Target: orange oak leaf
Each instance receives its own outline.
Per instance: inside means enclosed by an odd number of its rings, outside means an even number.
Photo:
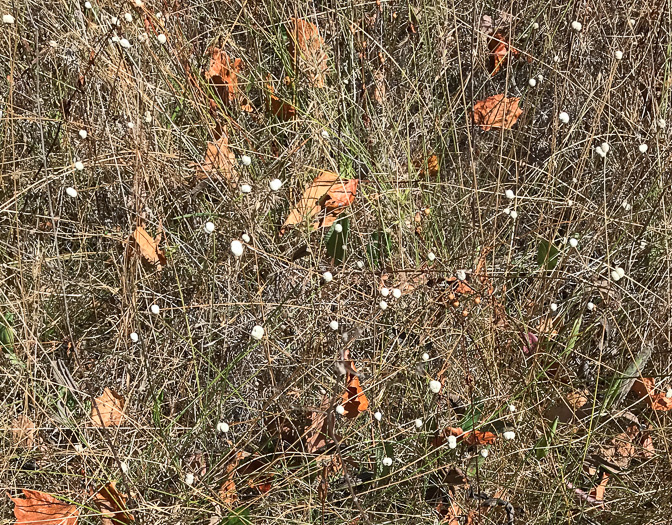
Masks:
[[[437,447],[443,445],[449,436],[454,436],[457,442],[464,441],[469,446],[494,444],[496,440],[496,435],[490,432],[474,430],[466,431],[459,427],[445,427],[432,441],[433,446]]]
[[[225,51],[215,47],[211,49],[211,54],[209,68],[205,74],[205,78],[210,81],[212,85],[224,104],[228,106],[232,105],[239,93],[238,80],[238,74],[242,67],[242,60],[238,58],[232,60]]]
[[[490,54],[490,59],[489,70],[493,76],[502,69],[505,65],[509,56],[516,56],[520,53],[516,49],[510,46],[507,39],[503,33],[497,32],[489,39],[488,46]]]
[[[298,69],[305,73],[310,82],[316,87],[320,88],[324,87],[326,74],[328,68],[327,63],[327,55],[324,49],[325,46],[324,39],[320,36],[318,28],[313,24],[307,21],[296,18],[292,18],[292,23],[289,29],[288,50]]]
[[[32,448],[34,445],[37,432],[35,425],[25,414],[21,414],[13,421],[11,432],[12,442],[19,447]]]
[[[106,387],[102,395],[98,397],[94,400],[94,405],[91,411],[91,417],[95,427],[102,427],[119,426],[125,417],[123,411],[125,404],[125,399],[117,393]]]
[[[515,124],[522,113],[522,109],[518,108],[520,99],[517,97],[507,97],[503,94],[498,94],[476,102],[474,106],[472,114],[475,123],[485,131],[488,131],[493,128],[500,128],[509,129]]]
[[[296,207],[292,210],[281,228],[280,235],[284,234],[287,227],[299,224],[306,220],[314,219],[311,226],[315,229],[322,227],[330,227],[341,213],[354,202],[358,183],[358,179],[343,180],[334,172],[324,171],[319,174],[305,190],[303,195]]]
[[[163,251],[159,248],[160,234],[155,238],[152,238],[143,226],[138,226],[131,235],[130,244],[146,261],[153,265],[158,265],[159,268],[166,265],[167,261]]]
[[[645,399],[650,408],[657,411],[667,411],[672,410],[672,398],[668,398],[664,392],[655,393],[655,383],[654,378],[638,378],[633,384],[631,390],[641,399]]]
[[[346,390],[342,396],[342,404],[345,410],[344,415],[350,418],[356,418],[362,412],[367,411],[369,403],[362,389],[355,365],[353,360],[349,360],[349,353],[346,349],[344,353],[344,358],[346,365]]]
[[[25,499],[9,497],[15,504],[14,512],[16,519],[16,525],[76,525],[79,517],[79,511],[75,505],[68,504],[57,499],[49,494],[38,491],[26,489],[22,489],[23,493]]]
[[[269,97],[266,104],[267,111],[281,120],[286,121],[292,120],[296,115],[296,108],[290,103],[280,100],[274,93],[273,87],[268,79],[266,87]]]
[[[134,516],[127,512],[126,501],[127,497],[119,492],[116,486],[116,482],[112,481],[103,486],[94,497],[94,502],[101,512],[103,525],[128,525],[135,521]]]
[[[216,142],[208,142],[208,145],[204,160],[197,170],[196,176],[200,180],[206,179],[210,176],[220,176],[227,180],[234,180],[238,177],[235,168],[235,154],[230,150],[229,145],[228,137],[226,133],[222,133],[222,136]]]
[[[607,482],[608,484],[609,477],[606,472],[602,472],[601,478],[599,484],[594,487],[589,494],[589,497],[594,499],[594,501],[600,504],[604,504],[604,498]]]

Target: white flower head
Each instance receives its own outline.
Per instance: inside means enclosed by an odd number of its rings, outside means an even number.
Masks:
[[[582,26],[581,22],[577,21],[573,21],[571,24],[572,29],[577,32],[581,31],[582,30]]]
[[[92,4],[88,1],[87,0],[84,4],[85,9],[92,9]]]
[[[78,194],[77,190],[75,188],[71,187],[67,187],[65,191],[68,196],[72,198],[76,198]]]
[[[360,260],[360,261],[355,262],[358,269],[363,269],[364,267],[364,262]]]
[[[382,310],[386,310],[388,308],[388,304],[385,300],[381,300],[379,304],[379,308]]]
[[[241,157],[241,161],[244,166],[250,166],[252,161],[251,157],[247,155],[242,155]]]
[[[385,457],[382,462],[384,466],[389,467],[391,466],[393,462],[392,458],[388,457]]]
[[[510,413],[514,413],[516,410],[516,406],[512,404],[511,403],[508,407],[508,409]]]
[[[558,307],[557,303],[551,303],[550,308],[553,312],[557,311]]]
[[[58,47],[58,42],[54,40],[50,40],[49,42],[49,46],[55,49],[56,48]]]
[[[511,211],[510,207],[506,207],[503,211],[504,214],[506,215],[510,215]]]
[[[339,415],[343,415],[345,412],[345,407],[344,409],[343,405],[339,405],[337,406],[336,406],[335,410]]]
[[[620,266],[615,269],[615,270],[618,274],[620,278],[623,278],[625,275],[625,270],[621,267]]]
[[[252,187],[248,184],[242,184],[240,188],[242,193],[251,193],[252,191]]]
[[[130,41],[125,38],[121,38],[119,42],[120,46],[125,49],[130,49],[132,46],[130,42]],[[128,126],[131,127],[133,126]]]
[[[456,276],[458,280],[462,281],[466,280],[466,272],[463,270],[459,270],[456,272]]]
[[[115,35],[111,37],[111,41],[114,43],[118,43],[120,40],[120,38],[116,35]]]
[[[167,38],[165,34],[162,33],[158,35],[157,38],[158,43],[162,45],[166,43],[167,42]]]
[[[338,223],[334,225],[334,231],[337,233],[341,233],[343,230],[343,228],[341,224]]]
[[[431,380],[429,384],[430,391],[435,394],[438,394],[440,391],[442,386],[440,381],[435,380]]]
[[[251,240],[250,236],[246,233],[243,233],[241,236],[242,240],[247,243],[249,243]]]
[[[631,209],[631,204],[626,200],[625,199],[622,203],[622,207],[623,207],[625,211],[630,211]]]
[[[617,50],[614,52],[614,56],[616,60],[622,60],[623,56],[624,56],[623,51],[619,50]]]
[[[339,322],[335,320],[333,320],[329,323],[329,327],[333,330],[335,331],[339,329]]]
[[[145,123],[149,123],[148,124],[152,122],[153,118],[151,111],[147,110],[144,114],[144,119]]]
[[[665,397],[669,399],[670,398],[672,398],[672,388],[669,388],[666,392]]]
[[[595,304],[591,302],[588,302],[587,304],[587,308],[589,311],[593,311],[595,308]]]
[[[570,117],[568,113],[564,111],[563,111],[559,113],[558,118],[562,124],[568,124],[570,120]]]
[[[384,287],[382,289],[381,287],[380,293],[383,297],[387,297],[389,295],[390,291],[388,288]]]
[[[489,455],[489,450],[485,448],[481,450],[480,453],[483,458],[487,458]]]
[[[228,423],[224,422],[219,422],[217,425],[216,430],[221,433],[228,433],[230,429]]]
[[[265,332],[263,327],[259,325],[255,325],[252,330],[251,333],[251,337],[256,340],[261,340],[263,337]]]
[[[132,332],[129,336],[131,342],[136,343],[139,341],[139,336],[136,332]]]
[[[638,148],[641,153],[646,153],[648,150],[648,145],[644,143],[641,143]]]
[[[419,429],[423,426],[423,422],[421,418],[420,420],[419,418],[414,421],[415,428]]]
[[[214,232],[215,230],[215,225],[213,222],[209,221],[207,221],[204,226],[204,229],[206,233],[210,234]]]
[[[74,167],[79,171],[80,171],[84,170],[84,166],[83,162],[79,161],[77,161],[74,163]]]
[[[273,191],[278,191],[282,187],[283,183],[281,180],[276,178],[276,179],[271,180],[269,183],[269,188]]]
[[[237,240],[233,240],[231,243],[231,250],[232,254],[236,257],[240,257],[242,256],[244,251],[244,247],[242,243],[241,242]]]
[[[398,299],[401,297],[402,293],[400,289],[398,288],[393,288],[392,291],[392,296],[397,299]]]
[[[518,215],[517,211],[515,210],[511,210],[510,215],[511,219],[515,221],[517,219]]]
[[[430,261],[434,261],[436,257],[434,253],[433,252],[429,252],[427,255],[428,260]]]
[[[127,21],[125,22],[129,22],[129,23],[133,21],[133,17],[132,14],[127,12],[127,13],[124,14],[124,19]]]
[[[330,138],[329,134],[327,130],[322,130],[321,135],[322,138],[326,140],[328,140]]]
[[[324,282],[328,283],[332,281],[333,279],[333,275],[331,272],[327,271],[325,271],[322,275]]]
[[[80,129],[78,133],[81,139],[86,139],[88,135],[87,131],[83,129]]]
[[[578,245],[578,240],[575,238],[573,237],[569,239],[569,243],[572,248],[576,248]]]
[[[515,194],[513,190],[509,189],[508,188],[505,192],[505,197],[510,200],[512,200],[515,198]]]
[[[534,78],[530,78],[528,81],[528,85],[533,88],[536,86],[537,82],[538,81]]]
[[[532,24],[532,28],[535,30],[539,29],[539,23],[535,22]]]
[[[421,357],[424,362],[429,361],[430,357],[430,355],[426,352],[424,353],[423,353]]]
[[[600,157],[605,158],[606,156],[606,154],[600,145],[599,145],[595,147],[595,153],[599,155]]]
[[[609,152],[610,148],[610,147],[609,143],[605,142],[602,142],[601,146],[600,146],[604,153],[606,154]]]
[[[128,465],[126,462],[122,461],[120,463],[120,467],[123,473],[127,473],[129,469]]]
[[[159,305],[155,304],[152,304],[150,308],[150,310],[152,314],[157,315],[160,313],[160,309]]]
[[[664,118],[660,118],[657,122],[658,127],[662,129],[665,129],[666,125],[666,121]]]
[[[538,73],[537,78],[540,83],[544,81],[544,77],[543,74],[539,74]]]
[[[194,481],[194,475],[191,473],[187,473],[185,476],[184,481],[186,484],[190,486],[193,485]]]
[[[15,23],[15,18],[10,14],[5,14],[2,16],[2,20],[4,24],[8,24],[10,25]]]
[[[376,411],[374,414],[374,418],[378,421],[381,421],[382,419],[382,413],[380,411]]]
[[[503,434],[504,439],[507,440],[511,440],[515,439],[515,432],[513,431],[505,431]]]
[[[457,446],[457,440],[456,436],[452,435],[449,435],[447,439],[448,445],[450,449],[455,449]]]

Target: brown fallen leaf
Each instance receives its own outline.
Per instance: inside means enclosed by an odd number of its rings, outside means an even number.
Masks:
[[[341,213],[354,201],[358,183],[358,179],[343,180],[335,173],[323,170],[304,191],[302,198],[294,209],[290,213],[279,232],[283,235],[287,227],[299,224],[306,220],[314,219],[312,225],[314,229],[321,227],[330,227]]]
[[[223,103],[228,106],[231,106],[239,93],[238,82],[238,74],[242,67],[242,60],[238,58],[232,60],[225,51],[215,47],[211,51],[211,57],[208,71],[205,74],[205,78],[210,81]]]
[[[324,39],[320,36],[318,28],[313,24],[307,21],[296,18],[292,18],[292,23],[288,31],[289,36],[288,43],[288,49],[290,54],[295,61],[298,70],[305,74],[311,83],[316,87],[320,88],[324,87],[326,74],[328,69],[327,62],[327,55],[324,49],[325,46]]]
[[[583,391],[576,391],[568,393],[565,397],[556,401],[546,410],[544,415],[548,420],[552,421],[557,418],[562,423],[567,423],[574,420],[580,420],[588,415],[587,411],[583,408],[588,402],[588,398],[589,392],[585,390]]]
[[[119,492],[116,486],[116,481],[111,481],[102,487],[94,497],[94,501],[100,512],[101,512],[103,525],[127,525],[135,521],[134,516],[127,512],[126,501],[127,497]]]
[[[469,446],[494,444],[497,437],[494,433],[476,430],[464,431],[459,427],[446,427],[436,435],[432,442],[433,446],[437,447],[443,445],[449,436],[455,436],[457,442],[464,441]]]
[[[290,103],[280,100],[274,93],[273,87],[268,80],[266,88],[269,96],[266,105],[267,111],[281,120],[286,121],[292,120],[296,115],[296,108]]]
[[[196,175],[197,179],[202,180],[212,176],[221,177],[227,180],[235,182],[237,175],[235,168],[235,154],[230,150],[227,133],[223,132],[221,137],[216,142],[208,142],[208,145],[204,160],[199,167],[197,165]]]
[[[35,443],[35,439],[37,432],[35,425],[33,423],[25,414],[21,414],[13,421],[11,432],[12,442],[19,447],[32,448]]]
[[[166,265],[167,261],[163,251],[159,248],[160,234],[156,238],[152,238],[143,226],[138,226],[131,235],[129,246],[138,253],[149,263],[153,265],[158,265],[159,269]]]
[[[607,483],[608,483],[609,477],[606,472],[602,472],[601,478],[599,484],[592,489],[589,494],[589,497],[593,498],[597,503],[603,504],[606,487]]]
[[[106,387],[102,395],[96,398],[93,405],[90,416],[93,421],[94,426],[99,427],[104,427],[119,426],[125,417],[123,411],[125,404],[125,399],[117,393]]]
[[[344,415],[350,418],[356,418],[362,412],[367,411],[369,403],[362,389],[355,365],[353,360],[349,360],[349,351],[344,351],[344,357],[346,373],[346,390],[342,396],[342,404],[345,410]]]
[[[520,97],[507,97],[503,94],[498,94],[476,102],[473,109],[472,115],[475,123],[485,131],[489,131],[493,128],[500,128],[509,129],[515,124],[522,113],[522,109],[519,108]]]
[[[311,422],[306,432],[306,449],[308,453],[314,453],[328,444],[331,440],[330,436],[334,435],[334,419],[333,412],[329,411],[331,401],[329,396],[325,395],[322,400],[319,411],[315,411],[311,412],[310,417]]]
[[[414,163],[415,168],[419,171],[421,176],[434,178],[438,177],[439,173],[439,159],[437,155],[433,154],[424,159],[425,158],[417,158]]]
[[[646,377],[648,378],[640,378],[635,381],[632,386],[631,391],[635,393],[640,399],[645,399],[650,408],[657,411],[667,411],[672,410],[672,398],[668,398],[664,392],[655,393],[655,382],[654,378]]]
[[[15,503],[14,513],[16,520],[16,525],[76,525],[79,517],[79,512],[76,506],[61,501],[49,494],[38,491],[26,489],[22,489],[23,493],[25,499],[9,497]]]
[[[501,32],[497,32],[489,39],[488,46],[490,57],[489,70],[493,76],[505,66],[509,56],[516,56],[520,53],[515,48],[511,47],[505,35]]]

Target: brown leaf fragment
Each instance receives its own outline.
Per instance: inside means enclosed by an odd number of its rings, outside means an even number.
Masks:
[[[509,56],[516,56],[520,53],[515,48],[511,47],[505,35],[501,32],[497,32],[488,40],[488,48],[490,53],[489,62],[489,70],[493,76],[505,66]]]
[[[102,395],[98,397],[94,400],[94,405],[91,411],[91,416],[94,426],[101,427],[119,426],[125,417],[123,411],[125,404],[125,399],[114,391],[106,387]]]
[[[143,226],[138,226],[131,235],[130,242],[130,246],[134,248],[147,262],[153,265],[157,265],[159,269],[167,264],[167,261],[163,251],[159,247],[160,235],[156,238],[152,238]]]
[[[296,115],[296,108],[290,103],[280,100],[274,93],[274,89],[268,77],[266,88],[269,97],[266,103],[266,111],[283,121],[288,121],[293,119]]]
[[[102,487],[94,497],[94,501],[101,513],[103,525],[128,525],[134,522],[136,518],[127,511],[126,502],[127,497],[119,492],[116,486],[116,481],[111,481]]]
[[[292,23],[288,31],[289,36],[288,45],[289,53],[296,62],[297,69],[301,71],[315,87],[322,88],[325,84],[326,73],[328,69],[327,62],[324,39],[320,36],[318,28],[313,24],[307,21],[296,18],[292,18]]]
[[[634,382],[631,390],[641,399],[645,399],[650,408],[656,411],[667,411],[672,410],[672,398],[668,398],[665,392],[655,393],[655,382],[654,378],[639,378]]]
[[[474,106],[472,114],[475,123],[485,131],[489,131],[493,128],[499,128],[510,129],[517,121],[522,113],[522,111],[519,107],[520,97],[507,97],[503,94],[498,94],[476,102]]]
[[[208,145],[204,160],[201,165],[197,167],[196,177],[201,181],[210,177],[221,177],[229,181],[234,181],[238,178],[235,168],[235,154],[230,150],[227,133],[222,133],[222,135],[216,142],[208,142]]]
[[[306,432],[306,449],[308,453],[314,453],[328,444],[331,440],[330,436],[334,434],[334,419],[333,414],[329,410],[331,404],[329,397],[325,395],[320,406],[320,410],[311,412],[310,416],[311,422],[309,427]]]
[[[239,94],[238,79],[238,74],[241,70],[242,66],[242,60],[238,58],[232,60],[225,51],[215,47],[211,49],[211,54],[209,68],[204,77],[209,80],[222,101],[227,106],[231,106],[236,98]]]
[[[292,210],[281,228],[280,235],[284,234],[286,228],[312,219],[312,226],[315,230],[320,227],[329,227],[335,222],[337,218],[354,200],[358,183],[358,179],[343,180],[335,173],[323,170],[304,191],[303,195],[296,207]]]
[[[79,517],[79,511],[75,505],[68,504],[57,499],[51,495],[43,492],[26,489],[22,489],[25,499],[9,497],[15,503],[14,513],[16,520],[16,525],[76,525]]]
[[[11,432],[12,442],[19,447],[30,448],[34,447],[37,430],[33,423],[25,414],[21,414],[13,421]]]
[[[350,418],[356,418],[362,412],[367,411],[369,403],[362,389],[355,365],[353,361],[349,359],[349,353],[347,350],[344,354],[344,363],[346,371],[346,390],[342,396],[342,404],[345,410],[344,415]]]

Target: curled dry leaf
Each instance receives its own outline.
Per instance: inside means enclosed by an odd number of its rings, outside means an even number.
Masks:
[[[30,524],[49,525],[76,525],[79,517],[79,512],[76,506],[62,502],[49,494],[38,491],[26,489],[22,489],[25,499],[9,497],[15,504],[14,512],[16,519],[16,525],[26,525]]]
[[[361,386],[357,371],[353,361],[349,359],[349,353],[347,350],[344,355],[346,374],[346,390],[342,396],[342,403],[345,410],[344,415],[350,418],[354,418],[368,409],[368,400],[365,395]]]
[[[606,472],[602,472],[601,478],[599,484],[594,487],[590,492],[588,497],[593,499],[595,503],[600,504],[604,504],[604,498],[607,482],[608,484],[609,477]],[[587,501],[592,503],[592,501],[588,500]]]
[[[292,210],[281,228],[280,235],[284,234],[287,227],[298,224],[308,219],[313,219],[312,228],[330,227],[341,213],[354,201],[358,184],[358,179],[343,180],[335,173],[323,170],[304,191],[303,195],[296,207]]]
[[[91,412],[91,418],[95,426],[100,427],[104,427],[119,426],[125,417],[123,411],[125,404],[125,399],[115,392],[106,387],[103,394],[95,399]]]
[[[222,177],[227,180],[234,181],[238,178],[235,169],[235,156],[229,147],[228,135],[222,132],[222,136],[215,142],[208,142],[208,145],[204,160],[201,165],[197,167],[196,177],[200,180],[210,177]]]
[[[664,392],[655,393],[655,383],[654,378],[640,378],[635,381],[632,386],[631,391],[637,395],[639,399],[645,399],[650,408],[657,411],[667,411],[672,410],[672,398],[668,398]]]
[[[503,94],[498,94],[476,102],[474,106],[472,114],[475,123],[485,131],[489,131],[493,128],[499,128],[510,129],[517,121],[522,113],[522,109],[519,108],[520,97],[507,97]]]
[[[306,432],[306,450],[310,453],[314,453],[331,442],[331,438],[334,434],[334,417],[333,412],[329,411],[331,403],[329,396],[325,395],[322,400],[319,411],[313,411],[310,415],[311,422]]]
[[[160,234],[156,238],[152,238],[146,230],[142,226],[138,226],[131,235],[129,246],[142,256],[142,258],[152,265],[156,265],[160,268],[166,265],[167,261],[163,251],[159,248]]]
[[[505,66],[509,56],[516,56],[520,53],[515,48],[511,47],[505,35],[501,32],[497,32],[489,39],[488,46],[490,54],[489,70],[493,76]]]
[[[296,67],[304,73],[312,84],[316,87],[320,88],[324,87],[326,74],[328,68],[327,63],[327,55],[324,48],[325,46],[324,39],[320,36],[318,28],[313,24],[307,21],[296,18],[292,18],[291,26],[288,31],[289,35],[288,46],[289,53],[295,61]]]
[[[134,516],[129,513],[126,506],[127,497],[119,492],[116,486],[116,482],[112,481],[103,486],[94,497],[94,501],[101,513],[103,525],[127,525],[135,521]]]
[[[437,155],[433,154],[424,159],[425,158],[417,158],[414,163],[415,168],[419,170],[421,176],[434,178],[438,177],[439,173],[439,159]]]
[[[37,432],[35,425],[33,423],[25,414],[21,414],[13,421],[11,432],[12,442],[19,447],[32,448],[35,443],[35,439]]]
[[[208,71],[205,74],[205,78],[210,81],[212,85],[224,104],[228,106],[232,105],[234,101],[239,94],[238,79],[238,74],[242,67],[242,60],[238,58],[232,60],[225,51],[215,47],[211,51],[211,57]]]
[[[585,390],[571,392],[562,399],[556,401],[545,411],[545,417],[551,421],[557,418],[559,422],[564,423],[582,419],[588,415],[587,411],[583,408],[588,402],[589,391]]]
[[[472,430],[465,432],[459,427],[445,427],[433,440],[432,444],[437,447],[443,445],[449,436],[454,436],[458,442],[464,441],[469,446],[494,444],[496,440],[496,435],[493,433],[484,431]]]

